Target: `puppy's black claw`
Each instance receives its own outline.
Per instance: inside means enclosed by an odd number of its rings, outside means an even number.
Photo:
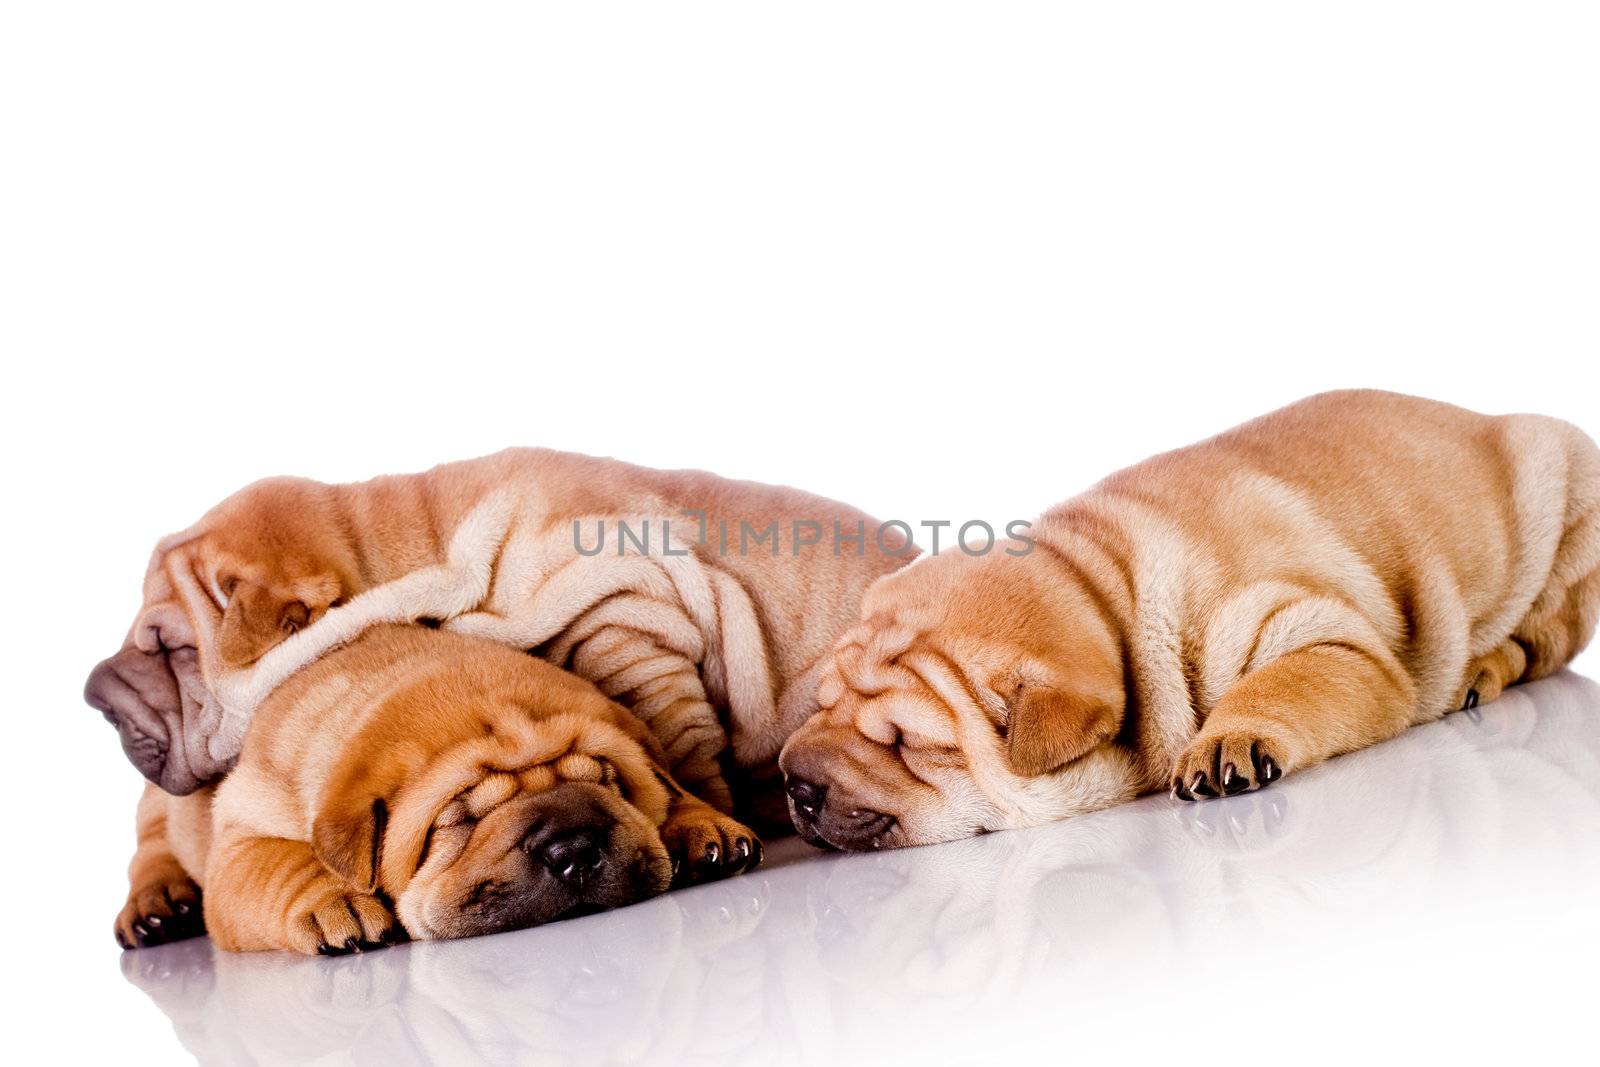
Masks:
[[[178,915],[187,915],[192,911],[190,903],[185,902],[179,902],[173,907]]]
[[[319,942],[316,948],[316,952],[320,955],[329,956],[337,955],[337,950],[332,946],[324,942]]]
[[[1264,755],[1261,759],[1261,776],[1263,783],[1271,783],[1283,775],[1281,770],[1270,755]]]
[[[352,936],[346,939],[343,943],[343,951],[350,953],[360,953],[363,949],[363,943],[360,938]]]
[[[764,855],[762,843],[759,839],[752,839],[752,855],[747,869],[753,870],[760,866]]]
[[[716,843],[711,843],[706,846],[702,861],[704,865],[714,865],[718,863],[721,857],[721,847]]]
[[[1222,777],[1222,790],[1225,795],[1234,795],[1249,789],[1250,781],[1238,773],[1233,763],[1229,763],[1223,768]]]
[[[1463,709],[1469,711],[1477,708],[1480,701],[1480,694],[1474,687],[1467,691]]]
[[[1187,802],[1192,802],[1196,799],[1189,790],[1181,777],[1174,779],[1172,787],[1172,795],[1178,799]]]
[[[1198,797],[1209,798],[1214,798],[1220,795],[1211,785],[1204,771],[1197,771],[1190,784],[1190,791]]]

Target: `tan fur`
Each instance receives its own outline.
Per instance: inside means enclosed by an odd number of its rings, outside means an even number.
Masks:
[[[477,638],[418,627],[379,626],[300,671],[262,703],[235,769],[221,785],[176,798],[148,786],[139,812],[139,848],[130,870],[130,899],[118,921],[118,939],[130,947],[199,932],[191,917],[203,886],[205,926],[219,946],[233,950],[338,951],[391,941],[400,925],[415,938],[457,937],[540,923],[578,906],[618,906],[684,882],[738,873],[760,862],[759,844],[749,830],[676,786],[667,773],[659,744],[641,721],[585,681],[513,649]],[[575,885],[554,875],[539,851],[561,836],[589,832],[604,848]]]
[[[852,849],[913,844],[1052,820],[1163,787],[1186,799],[1257,788],[1280,775],[1359,748],[1559,669],[1591,638],[1600,608],[1600,450],[1574,426],[1538,416],[1487,417],[1436,402],[1377,392],[1340,392],[1314,397],[1199,444],[1147,460],[1046,513],[1032,528],[1033,550],[927,558],[875,584],[863,601],[863,623],[842,640],[818,692],[824,709],[791,738],[780,761],[789,780],[827,789],[814,817],[797,819],[809,839]]]
[[[153,784],[147,784],[139,802],[136,818],[137,846],[128,869],[130,890],[127,899],[116,920],[114,931],[118,943],[127,949],[196,935],[203,931],[200,886],[188,871],[202,870],[209,845],[209,814],[213,789],[204,789],[180,800],[165,793]],[[176,853],[180,847],[187,853],[182,859]]]
[[[296,670],[376,624],[428,620],[538,653],[592,680],[650,724],[683,784],[726,811],[730,801],[720,762],[727,756],[740,768],[770,768],[786,736],[815,710],[814,686],[829,646],[853,620],[866,585],[915,553],[892,529],[879,550],[873,521],[852,508],[795,490],[544,450],[515,449],[427,471],[338,487],[293,478],[263,481],[229,498],[187,531],[164,539],[150,561],[141,611],[123,648],[91,676],[88,698],[122,730],[124,747],[137,766],[171,793],[193,789],[227,771],[257,704]],[[777,523],[777,538],[741,554],[741,522],[760,532]],[[834,523],[849,537],[865,527],[864,552],[833,550]],[[648,554],[629,541],[620,555],[619,521],[639,537],[647,520],[651,529]],[[606,551],[592,558],[574,550],[574,523],[589,548],[605,524]],[[794,522],[815,521],[825,533],[820,545],[797,542]]]

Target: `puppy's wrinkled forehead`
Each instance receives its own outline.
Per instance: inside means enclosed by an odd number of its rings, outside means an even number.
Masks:
[[[836,705],[848,689],[862,696],[871,697],[893,689],[914,684],[916,676],[898,660],[914,646],[923,629],[909,624],[881,619],[867,622],[846,633],[836,644],[832,661],[833,668],[819,685],[818,698],[822,708],[830,708]]]
[[[964,732],[961,722],[973,707],[983,708],[981,688],[927,627],[898,622],[866,624],[847,635],[837,646],[818,688],[819,722],[852,729],[879,745],[895,746],[908,737],[921,742],[954,745]]]
[[[615,763],[606,756],[570,752],[552,761],[536,763],[518,770],[490,770],[474,785],[462,793],[444,809],[435,821],[441,825],[449,825],[469,819],[478,820],[519,794],[537,794],[547,792],[566,781],[606,786],[623,786],[620,773]]]

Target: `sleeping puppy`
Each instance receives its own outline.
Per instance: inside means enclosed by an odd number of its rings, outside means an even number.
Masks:
[[[1166,787],[1183,801],[1239,793],[1498,695],[1505,686],[1557,672],[1590,640],[1600,608],[1600,449],[1572,425],[1539,416],[1488,417],[1423,399],[1360,390],[1316,396],[1212,439],[1141,463],[1044,514],[1030,534],[979,558],[953,553],[924,559],[876,583],[863,600],[862,624],[841,640],[818,694],[823,709],[791,737],[780,758],[795,824],[812,843],[856,850],[918,844],[1050,821]]]
[[[199,933],[199,892],[204,889],[203,928],[224,949],[338,953],[411,938],[455,938],[530,926],[573,914],[632,903],[679,884],[740,873],[760,863],[760,847],[753,834],[678,787],[666,771],[660,746],[645,725],[586,681],[500,644],[421,627],[384,626],[304,668],[261,703],[234,771],[218,786],[175,798],[149,785],[140,805],[140,845],[130,870],[130,896],[117,925],[118,940],[129,948]],[[699,842],[694,853],[669,850],[666,840]]]
[[[697,471],[656,471],[611,460],[537,449],[513,449],[491,456],[345,486],[281,477],[247,487],[156,547],[145,579],[143,605],[120,651],[94,668],[84,694],[118,729],[128,758],[152,781],[174,795],[191,791],[227,772],[258,702],[300,667],[375,624],[429,621],[528,650],[595,682],[651,726],[678,781],[724,811],[731,806],[723,762],[769,773],[783,818],[774,762],[785,738],[815,710],[814,689],[830,646],[854,620],[865,587],[916,553],[903,536],[847,506],[792,489],[724,479]]]

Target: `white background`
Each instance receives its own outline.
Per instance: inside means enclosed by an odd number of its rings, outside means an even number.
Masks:
[[[0,361],[4,362],[5,560],[9,826],[3,887],[13,1006],[59,1049],[167,1059],[171,1026],[120,977],[110,926],[121,899],[137,781],[105,724],[78,700],[84,674],[124,636],[151,544],[248,480],[279,472],[347,480],[533,443],[798,485],[904,520],[1027,517],[1117,467],[1329,386],[1371,385],[1424,394],[1489,411],[1539,410],[1600,430],[1600,22],[1590,4],[806,4],[775,13],[749,4],[527,6],[17,2],[0,12]],[[1594,949],[1547,962],[1592,982]]]

